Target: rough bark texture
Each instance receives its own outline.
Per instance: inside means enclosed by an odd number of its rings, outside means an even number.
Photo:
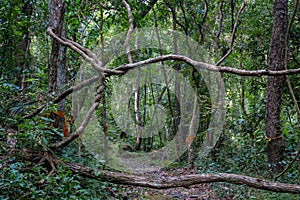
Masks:
[[[281,136],[280,113],[280,107],[282,99],[281,100],[285,81],[286,80],[285,76],[269,76],[268,78],[266,96],[266,133],[268,140],[268,146],[267,150],[268,156],[268,161],[271,166],[272,172],[278,172],[282,170],[282,166],[278,163],[283,160],[283,155],[285,147],[285,144]],[[270,42],[269,69],[272,70],[281,70],[285,69],[286,55],[286,48],[288,48],[286,41],[286,36],[288,28],[288,0],[275,0],[274,4],[273,13],[273,25],[271,43]]]
[[[97,179],[101,181],[106,181],[118,184],[138,186],[161,189],[171,188],[178,187],[186,187],[202,183],[222,182],[226,182],[236,184],[243,184],[252,187],[265,190],[277,192],[300,193],[300,185],[283,183],[269,181],[264,179],[255,178],[247,176],[242,175],[222,173],[216,174],[199,174],[185,175],[173,177],[166,177],[158,178],[157,176],[153,177],[149,175],[132,175],[123,173],[100,170],[94,171],[90,168],[81,166],[73,163],[68,163],[55,160],[54,159],[53,163],[63,165],[73,171],[87,177]]]
[[[57,67],[57,90],[58,94],[61,94],[64,90],[66,83],[66,47],[62,45],[60,45],[59,49]],[[65,100],[63,100],[58,103],[58,110],[64,111],[65,109]],[[65,37],[65,30],[64,23],[62,23],[62,31],[61,36],[64,37]]]
[[[65,12],[64,1],[62,0],[49,0],[48,8],[49,10],[49,27],[53,28],[54,33],[60,37],[61,37],[63,29],[64,13]],[[59,54],[61,53],[60,49],[61,45],[60,44],[57,40],[53,40],[52,45],[52,50],[51,52],[50,59],[48,67],[48,87],[49,93],[54,92],[56,89],[57,79],[57,75],[58,61],[63,59],[59,59]]]
[[[123,64],[113,70],[109,69],[105,69],[104,72],[107,76],[117,75],[125,73],[125,72],[134,68],[141,67],[145,66],[152,63],[155,63],[168,60],[173,60],[185,62],[187,64],[193,66],[197,68],[204,69],[211,71],[217,71],[221,73],[226,73],[235,74],[241,76],[278,76],[298,74],[300,73],[300,68],[283,70],[272,70],[268,69],[254,70],[250,70],[238,69],[239,67],[238,66],[234,67],[221,66],[213,65],[203,62],[200,62],[183,55],[168,54],[168,55],[159,56],[141,61],[129,64]],[[61,42],[65,45],[71,48],[76,51],[71,45],[66,42],[62,40]]]
[[[49,94],[53,93],[58,94],[63,92],[66,80],[66,47],[62,45],[57,41],[53,39],[49,63],[48,66],[48,90]],[[53,28],[54,32],[61,37],[65,37],[64,22],[64,17],[65,9],[64,0],[49,0],[48,8],[49,10],[49,26]],[[57,124],[55,127],[65,130],[65,118],[60,117],[56,120]],[[58,103],[57,110],[64,112],[65,108],[65,101],[64,99]]]

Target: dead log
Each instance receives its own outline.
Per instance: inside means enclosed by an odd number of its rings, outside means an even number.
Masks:
[[[300,185],[296,184],[292,184],[276,182],[270,181],[265,179],[261,179],[244,175],[233,174],[223,173],[214,174],[210,173],[206,174],[197,174],[177,176],[175,177],[173,176],[157,178],[157,175],[155,178],[150,175],[141,175],[129,174],[98,169],[96,171],[85,166],[83,166],[73,163],[63,162],[56,160],[53,163],[62,165],[68,168],[74,172],[90,178],[96,179],[100,181],[105,181],[114,183],[119,184],[152,188],[159,189],[164,189],[178,187],[188,187],[194,185],[203,183],[224,182],[235,184],[242,184],[251,187],[264,190],[282,193],[292,193],[296,194],[300,193]]]

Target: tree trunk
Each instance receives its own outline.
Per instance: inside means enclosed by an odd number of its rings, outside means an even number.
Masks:
[[[61,45],[59,49],[58,55],[57,70],[57,93],[60,94],[65,90],[66,80],[66,47],[62,45]],[[63,100],[58,103],[58,108],[56,109],[63,111],[64,113],[65,107],[65,100]],[[61,36],[64,37],[65,37],[65,30],[64,23],[62,23],[62,31]]]
[[[22,25],[18,27],[18,31],[22,32],[22,34],[18,36],[16,34],[14,38],[16,42],[16,46],[12,45],[13,49],[13,56],[11,59],[13,64],[14,62],[16,67],[15,71],[15,75],[17,80],[17,84],[16,85],[20,88],[21,92],[26,86],[25,84],[26,74],[29,67],[30,57],[30,39],[29,34],[30,34],[29,30],[30,30],[29,26],[31,26],[24,23],[21,17],[24,15],[25,16],[29,19],[32,14],[32,6],[30,2],[22,1],[23,5],[21,8],[21,12],[22,12],[19,16],[15,17],[15,20],[19,22]],[[15,42],[11,42],[12,44]]]
[[[52,43],[52,47],[48,69],[48,92],[50,97],[53,93],[56,95],[63,92],[66,81],[66,47],[62,45],[55,40],[54,39]],[[64,19],[65,7],[64,0],[49,0],[48,8],[49,10],[49,26],[53,28],[54,33],[61,37],[65,37]],[[59,128],[63,130],[65,137],[69,134],[66,125],[65,116],[61,117],[61,116],[57,118],[57,124],[55,127]],[[57,110],[64,112],[65,108],[65,100],[61,100],[58,104]]]
[[[141,75],[140,68],[138,68],[137,71],[136,88],[135,93],[134,108],[135,112],[135,116],[137,128],[137,135],[135,147],[135,150],[140,150],[142,139],[142,132],[141,121],[139,105],[140,101],[140,77]]]
[[[49,0],[48,8],[49,10],[49,27],[53,28],[54,33],[60,37],[62,36],[63,28],[64,15],[65,9],[64,0]],[[62,57],[60,58],[62,51],[60,50],[61,46],[59,42],[55,40],[53,40],[52,45],[52,49],[50,57],[50,59],[48,67],[48,88],[49,94],[56,91],[57,85],[57,73],[59,62],[63,60]]]
[[[266,113],[265,117],[266,123],[266,133],[268,141],[267,151],[268,155],[268,163],[271,164],[271,168],[273,172],[277,172],[281,171],[283,166],[279,164],[284,158],[283,154],[285,149],[285,144],[281,136],[280,111],[281,100],[285,81],[286,80],[285,76],[269,76],[268,78],[266,96]],[[281,70],[285,69],[285,65],[288,57],[288,55],[286,56],[288,45],[286,40],[286,36],[288,28],[288,0],[275,0],[274,4],[273,13],[273,23],[272,36],[270,45],[269,66],[269,70]]]
[[[194,155],[193,141],[197,132],[195,125],[198,120],[197,112],[199,108],[198,107],[198,92],[196,92],[194,102],[193,109],[193,113],[192,118],[190,122],[189,129],[189,133],[187,138],[186,139],[186,143],[188,151],[188,167],[191,169],[195,168],[194,167],[195,156]]]

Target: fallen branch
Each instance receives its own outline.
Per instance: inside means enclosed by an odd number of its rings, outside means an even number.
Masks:
[[[64,162],[55,160],[55,164],[59,164],[64,166],[68,168],[74,172],[84,176],[102,181],[112,182],[113,183],[127,185],[146,187],[151,188],[162,189],[180,187],[188,187],[194,185],[203,183],[224,182],[235,184],[243,184],[255,188],[269,191],[285,193],[292,193],[296,194],[300,193],[300,185],[284,183],[274,182],[265,179],[261,179],[243,175],[231,174],[226,173],[210,174],[201,174],[185,175],[173,177],[154,178],[149,175],[135,175],[109,171],[103,170],[98,170],[94,171],[93,169],[73,163]]]

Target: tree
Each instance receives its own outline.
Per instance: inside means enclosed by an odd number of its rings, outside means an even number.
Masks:
[[[62,44],[68,46],[82,55],[86,60],[92,64],[92,66],[100,72],[102,69],[103,76],[110,76],[114,74],[120,74],[124,73],[129,70],[136,68],[142,65],[158,62],[171,59],[184,62],[195,67],[199,67],[213,71],[218,70],[222,72],[227,72],[242,75],[251,75],[249,76],[266,74],[271,75],[278,78],[286,73],[293,73],[294,70],[283,70],[284,68],[279,71],[273,69],[263,70],[249,71],[240,69],[210,65],[206,63],[195,61],[188,57],[180,55],[163,55],[153,58],[146,60],[133,63],[132,59],[128,59],[130,64],[123,64],[122,66],[115,68],[115,71],[113,71],[103,68],[102,63],[98,61],[96,57],[89,51],[81,46],[65,39],[64,38],[60,38],[52,32],[51,27],[47,33]],[[83,129],[78,129],[71,137],[61,142],[52,145],[53,149],[60,148],[68,144],[82,133]],[[97,106],[99,104],[98,99],[101,96],[97,96],[94,104],[91,108],[89,112],[83,122],[82,126],[84,126],[90,118],[90,114]],[[132,17],[130,9],[128,9],[129,5],[125,2],[128,12],[129,20],[132,24]],[[126,41],[129,41],[130,34],[132,30],[132,25],[127,34]],[[129,48],[125,43],[126,49],[126,53],[127,57],[130,57]],[[117,176],[112,175],[115,180],[120,180],[120,175],[115,175]],[[98,94],[102,95],[99,87]],[[137,185],[144,184],[150,184],[148,183],[141,183]],[[242,6],[239,13],[240,13],[244,6]],[[76,47],[78,47],[82,50],[77,50]],[[79,53],[81,52],[87,52],[85,53]],[[277,10],[276,6],[274,9]],[[235,28],[237,27],[235,23]],[[231,37],[234,38],[234,35]],[[298,71],[299,69],[295,70]]]
[[[55,94],[59,94],[63,92],[66,81],[66,47],[62,45],[57,41],[53,41],[52,46],[49,63],[48,64],[48,92],[49,96]],[[64,0],[49,0],[48,8],[49,12],[49,26],[53,28],[56,34],[57,34],[61,37],[65,37],[65,28],[64,21],[65,9],[65,5]],[[63,130],[65,137],[68,133],[64,112],[65,108],[65,101],[64,99],[58,103],[57,110],[60,112],[60,116],[55,116],[56,121],[55,126]]]
[[[57,90],[61,91],[64,85],[66,76],[65,61],[66,63],[65,56],[66,52],[65,47],[64,47],[58,42],[54,40],[52,44],[52,46],[49,64],[48,69],[48,89],[50,94],[57,91]],[[63,0],[55,1],[57,0],[49,0],[49,26],[53,28],[55,32],[55,33],[61,37],[65,37],[64,22],[65,5]]]
[[[268,79],[266,97],[266,115],[265,119],[266,125],[266,134],[268,138],[268,161],[271,165],[272,172],[278,172],[282,170],[282,164],[280,164],[284,157],[285,144],[282,138],[281,122],[280,117],[280,111],[284,86],[286,80],[285,76],[269,76]],[[288,0],[275,0],[273,10],[273,25],[272,36],[270,44],[269,63],[269,70],[283,70],[287,64],[289,58],[288,43],[286,39],[286,35],[288,34]]]
[[[4,27],[3,37],[1,43],[1,65],[6,66],[8,70],[1,70],[0,75],[10,80],[17,80],[12,82],[22,91],[29,84],[24,82],[30,73],[29,65],[30,66],[30,29],[31,24],[29,23],[32,13],[32,6],[30,1],[26,1],[22,0],[13,2],[10,7],[7,8],[7,11],[2,13],[1,20],[2,24],[0,25]],[[6,2],[4,1],[2,6],[4,7]],[[17,27],[15,29],[12,27]]]
[[[272,16],[270,1],[262,0],[260,5],[252,1],[206,1],[201,2],[193,0],[159,1],[154,0],[122,2],[114,1],[98,1],[48,0],[49,20],[38,19],[37,13],[47,13],[34,4],[33,13],[22,14],[22,9],[29,0],[18,6],[7,3],[4,10],[0,5],[0,23],[1,27],[0,38],[1,55],[0,92],[5,103],[0,105],[1,118],[0,131],[0,159],[1,195],[12,199],[21,198],[36,198],[47,193],[50,198],[59,194],[61,198],[70,198],[70,194],[79,198],[101,187],[100,191],[111,191],[115,196],[116,190],[107,187],[107,182],[120,184],[162,189],[176,187],[187,187],[201,183],[224,182],[244,185],[265,190],[279,192],[300,193],[299,181],[296,168],[293,164],[299,155],[297,143],[299,139],[297,118],[290,100],[282,101],[282,95],[288,96],[284,89],[285,76],[300,75],[300,68],[296,68],[299,35],[293,28],[291,56],[294,60],[289,60],[287,13],[288,0],[275,0],[273,10],[273,31],[271,36]],[[117,80],[128,77],[129,71],[140,68],[130,102],[124,106],[130,110],[124,121],[131,117],[141,129],[149,119],[152,105],[160,104],[162,118],[156,117],[149,140],[141,140],[142,133],[148,133],[146,129],[137,130],[138,134],[130,138],[127,130],[119,135],[120,130],[111,112],[113,108],[119,109],[118,105],[112,104],[112,89]],[[196,171],[184,168],[184,175],[167,171],[143,174],[126,174],[126,172],[114,172],[106,167],[110,156],[117,160],[115,153],[139,155],[145,153],[161,153],[165,149],[170,149],[169,154],[176,154],[178,160],[166,167],[173,169],[173,165],[188,165]],[[221,72],[226,86],[226,101],[219,104],[227,104],[226,128],[213,156],[209,154],[203,160],[195,159],[198,150],[202,150],[203,138],[208,138],[206,142],[210,148],[216,138],[213,134],[215,130],[210,128],[210,118],[214,115],[225,115],[224,113],[215,111],[212,99],[206,81],[197,69],[200,69],[212,74],[215,70]],[[55,109],[63,110],[65,99],[71,94],[84,96],[76,104],[66,106],[85,110],[74,116],[79,124],[70,136],[58,140],[56,128],[50,125],[54,122],[45,115],[44,110]],[[25,33],[32,32],[31,54],[41,62],[32,62],[32,69],[36,69],[32,79],[20,80],[25,76],[17,70],[23,60],[14,60],[15,48],[19,48],[22,56],[29,56],[29,50],[22,47],[21,37],[17,37],[15,43],[11,43],[14,34],[21,35],[26,42],[30,42]],[[13,118],[5,114],[16,109],[16,104],[23,104],[24,100],[18,100],[19,91],[11,93],[14,84],[23,83],[34,80],[45,84],[32,85],[29,95],[33,100],[32,104]],[[75,75],[82,62],[88,63],[83,70],[94,69],[93,77],[79,82],[63,91],[67,65]],[[190,37],[197,41],[208,52],[208,56],[215,64],[210,64],[184,54],[184,50],[193,51],[191,44],[182,39],[175,31],[185,33],[185,38]],[[30,24],[25,24],[24,34],[19,34],[23,27],[13,16],[25,16],[20,22],[27,22],[27,15],[32,15],[30,22],[41,22],[48,26],[47,33],[53,40],[45,46],[47,39]],[[135,38],[144,27],[156,27],[146,36],[157,43],[159,48],[140,48],[144,42]],[[192,95],[181,96],[186,92],[180,85],[184,80],[177,76],[171,81],[168,77],[168,66],[183,76],[196,92]],[[78,138],[83,140],[85,136],[106,154],[102,157],[91,157],[89,145],[73,142]],[[160,84],[152,84],[157,78],[148,64],[161,63],[164,79]],[[267,141],[269,161],[274,172],[280,171],[282,166],[279,162],[293,160],[279,175],[271,174],[267,169],[265,149]],[[176,138],[175,147],[182,145],[188,148],[187,154],[179,155],[174,147],[165,146],[179,131],[183,138]],[[239,193],[245,198],[252,198],[256,190],[238,186]],[[96,133],[95,126],[89,127],[91,119],[98,122],[104,133],[104,143]],[[217,80],[216,97],[222,98],[217,91],[222,87],[221,76],[214,79],[210,77],[207,81]],[[109,39],[114,37],[122,31],[121,49],[117,41],[109,43]],[[148,69],[151,84],[147,86],[142,69]],[[94,82],[96,87],[78,94],[76,92]],[[92,94],[92,101],[86,106],[82,106],[88,92]],[[269,47],[269,68],[265,69],[265,57]],[[187,105],[193,109],[186,116],[181,111]],[[172,29],[174,33],[166,36],[159,29]],[[122,49],[121,55],[110,55],[111,50]],[[118,93],[124,98],[127,81]],[[161,124],[168,128],[169,132],[157,131]],[[283,134],[286,142],[288,153],[283,154],[285,145],[282,139]],[[133,167],[138,167],[140,159],[132,161]],[[47,99],[39,98],[41,94],[50,94]],[[10,129],[12,120],[16,125],[16,129]],[[100,52],[95,49],[100,43],[102,48]],[[170,49],[164,50],[166,40]],[[298,83],[297,79],[291,79],[292,83]],[[80,157],[75,153],[79,147]],[[268,180],[274,175],[276,181]],[[287,70],[288,60],[292,63]],[[8,27],[6,21],[13,22]],[[17,140],[9,142],[15,136]],[[50,49],[47,54],[43,49]],[[165,112],[168,120],[164,121]],[[84,59],[78,61],[79,55]],[[14,75],[18,78],[11,80]],[[70,49],[66,55],[66,48]],[[138,150],[134,150],[135,143]],[[271,37],[271,43],[267,41]],[[145,148],[139,148],[145,144]]]

